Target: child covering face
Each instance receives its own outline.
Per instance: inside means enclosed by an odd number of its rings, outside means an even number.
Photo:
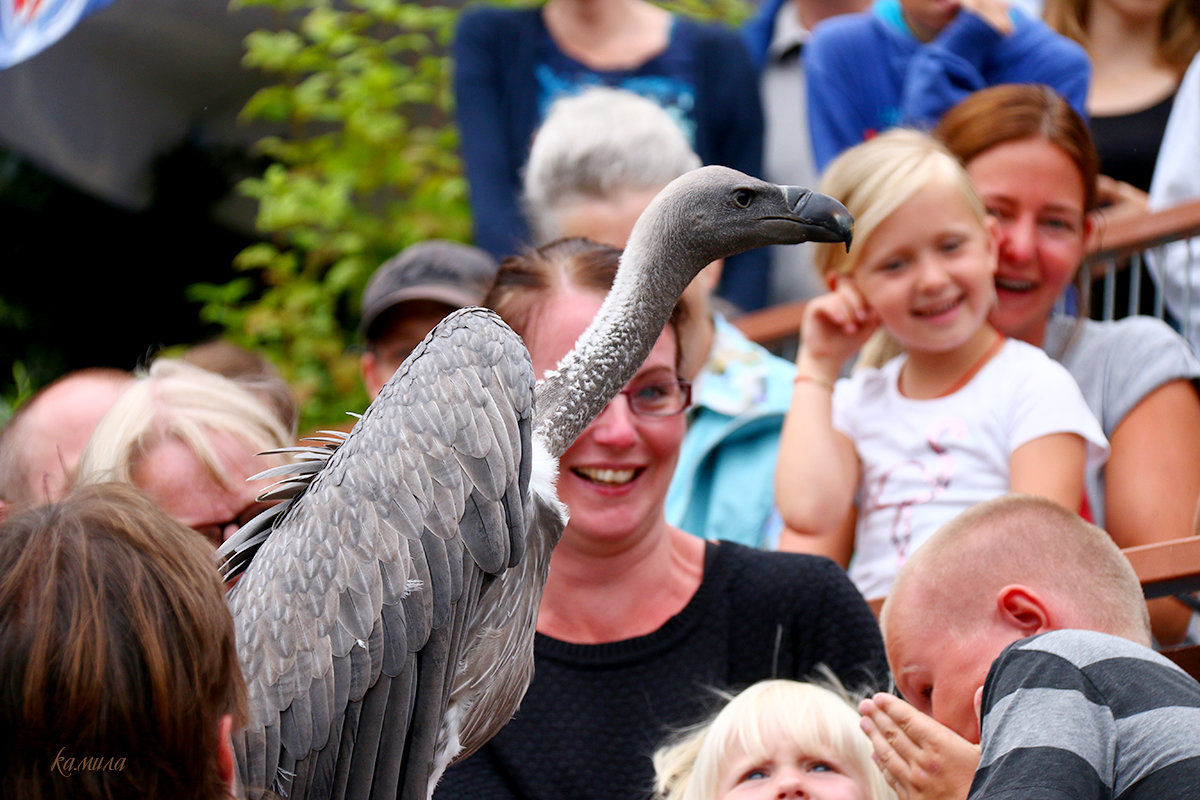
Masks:
[[[832,292],[810,302],[804,315],[795,389],[785,425],[776,479],[778,507],[792,533],[784,546],[829,555],[842,562],[865,597],[884,597],[904,560],[945,521],[978,502],[1015,490],[1048,497],[1073,510],[1081,510],[1085,464],[1106,452],[1106,440],[1070,375],[1035,347],[1003,336],[987,322],[995,301],[996,244],[986,213],[961,166],[932,139],[914,131],[896,130],[847,151],[830,166],[821,188],[844,202],[856,219],[856,242],[849,255],[824,248],[815,258]],[[837,381],[846,362],[862,348],[861,368],[849,379]]]
[[[655,753],[656,788],[658,800],[701,800],[803,797],[812,800],[896,800],[880,772],[872,762],[870,741],[860,728],[858,715],[844,695],[818,685],[788,680],[769,680],[756,683],[731,699],[711,720]]]

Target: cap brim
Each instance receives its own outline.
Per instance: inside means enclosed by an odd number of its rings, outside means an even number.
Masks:
[[[365,337],[378,319],[386,312],[398,304],[411,301],[424,300],[444,303],[454,308],[479,305],[482,301],[482,297],[467,290],[447,285],[428,285],[430,286],[410,287],[393,292],[379,299],[369,308],[363,310],[363,316],[359,328],[360,334]]]

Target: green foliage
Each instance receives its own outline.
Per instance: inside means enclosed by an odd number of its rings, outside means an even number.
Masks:
[[[277,82],[255,94],[243,111],[245,118],[278,123],[288,133],[263,139],[258,146],[272,162],[261,177],[245,181],[240,189],[258,202],[257,227],[269,240],[243,250],[235,265],[247,274],[225,285],[199,284],[190,295],[204,303],[203,320],[220,324],[235,343],[268,353],[301,395],[302,430],[343,421],[345,410],[361,410],[366,404],[352,347],[361,291],[375,266],[407,245],[430,238],[468,241],[471,224],[465,183],[457,153],[457,132],[451,122],[452,95],[448,46],[459,9],[397,0],[322,0],[235,0],[234,7],[254,5],[275,8],[289,24],[280,30],[258,30],[247,38],[246,66],[269,73]],[[740,22],[748,10],[745,0],[672,0],[666,7],[694,16]]]
[[[247,274],[225,285],[200,284],[190,294],[204,303],[203,320],[221,325],[236,343],[269,353],[299,393],[304,411],[302,428],[343,421],[345,410],[361,410],[366,404],[352,347],[360,293],[374,267],[402,248],[431,236],[465,241],[471,231],[465,184],[456,154],[457,134],[448,123],[450,88],[445,50],[457,11],[392,0],[354,0],[334,6],[326,0],[244,0],[241,4],[275,8],[291,24],[279,30],[259,30],[247,38],[246,67],[266,71],[277,82],[255,94],[243,111],[244,118],[278,124],[287,134],[263,138],[258,147],[272,162],[261,177],[245,181],[240,189],[258,202],[257,227],[268,239],[241,252],[235,266]]]
[[[34,386],[33,381],[25,364],[21,361],[16,361],[13,366],[12,373],[12,391],[0,398],[0,427],[4,426],[16,411],[34,392]]]
[[[656,3],[661,6],[678,14],[712,22],[724,23],[733,26],[738,26],[748,18],[754,9],[753,4],[747,0],[670,0]]]

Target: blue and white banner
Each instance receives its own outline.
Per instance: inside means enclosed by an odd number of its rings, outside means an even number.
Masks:
[[[74,27],[83,17],[110,4],[114,0],[0,0],[0,70],[9,67],[33,56],[57,41]]]

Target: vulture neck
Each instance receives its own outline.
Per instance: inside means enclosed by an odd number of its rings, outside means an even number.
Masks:
[[[634,237],[624,251],[614,283],[593,321],[581,335],[572,349],[538,387],[536,398],[537,419],[535,431],[555,459],[561,456],[607,404],[637,372],[668,322],[675,304],[690,280],[709,261],[703,261],[693,267],[679,263],[686,249],[644,245],[641,237]]]

